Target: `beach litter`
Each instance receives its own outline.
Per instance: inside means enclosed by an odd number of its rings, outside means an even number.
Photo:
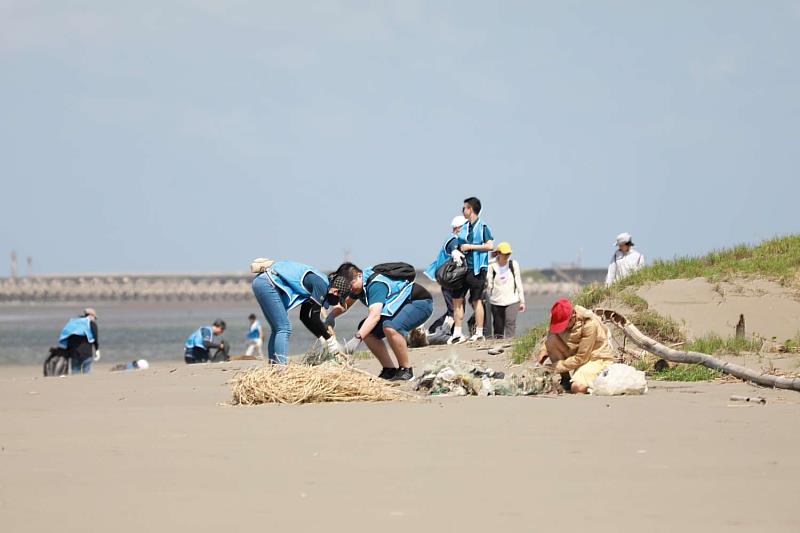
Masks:
[[[400,401],[417,399],[415,395],[390,385],[385,381],[348,365],[328,362],[314,366],[292,363],[285,365],[271,365],[241,372],[232,380],[233,405],[254,405],[268,403],[295,404],[308,403],[374,401]]]
[[[619,363],[614,363],[602,371],[594,381],[591,388],[591,394],[598,396],[639,395],[645,394],[648,391],[645,373],[625,364]]]
[[[543,367],[529,367],[508,376],[501,372],[469,362],[459,360],[455,357],[447,360],[437,360],[426,367],[414,383],[415,390],[434,396],[522,396],[555,393],[559,391],[558,379],[554,380],[554,373]]]

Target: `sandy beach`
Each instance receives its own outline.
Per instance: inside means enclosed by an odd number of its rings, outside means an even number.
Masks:
[[[712,531],[797,531],[800,463],[796,450],[796,423],[800,414],[800,396],[791,392],[760,389],[741,383],[651,383],[650,393],[641,397],[494,397],[442,398],[410,403],[230,406],[229,381],[237,371],[260,363],[246,362],[189,366],[159,362],[147,371],[113,373],[100,364],[91,375],[43,379],[37,366],[0,367],[0,525],[3,531],[241,531],[278,528],[293,531],[431,531],[444,529],[533,531],[552,526],[565,531],[674,531],[680,529]],[[495,368],[505,368],[505,357],[492,358],[475,349],[437,347],[412,351],[415,366],[455,353],[465,359],[482,359]],[[766,396],[766,406],[728,402],[731,394]],[[361,368],[378,371],[374,361],[360,361]]]

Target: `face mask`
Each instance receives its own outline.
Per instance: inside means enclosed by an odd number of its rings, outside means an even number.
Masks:
[[[340,302],[340,298],[339,296],[335,294],[329,293],[326,298],[327,303],[331,306],[335,306],[339,304]]]

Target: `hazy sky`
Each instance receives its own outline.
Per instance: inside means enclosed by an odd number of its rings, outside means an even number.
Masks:
[[[647,258],[699,253],[709,249],[800,230],[800,1],[529,2],[399,1],[393,2],[139,1],[135,2],[0,0],[0,274],[5,276],[9,251],[33,256],[37,272],[120,271],[243,271],[256,255],[293,259],[332,269],[348,248],[359,264],[402,259],[422,267],[433,258],[465,196],[478,195],[497,240],[509,240],[524,268],[574,260],[581,250],[584,265],[607,265],[616,233],[630,231]]]

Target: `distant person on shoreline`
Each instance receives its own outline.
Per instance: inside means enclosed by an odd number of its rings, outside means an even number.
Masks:
[[[610,286],[616,282],[626,277],[640,268],[645,265],[645,258],[641,253],[633,249],[634,245],[632,237],[629,233],[622,233],[617,236],[615,243],[618,248],[615,252],[608,269],[606,280],[606,286]]]
[[[602,371],[614,362],[614,351],[608,339],[608,333],[598,316],[591,311],[580,306],[573,306],[569,300],[562,298],[555,302],[551,310],[549,334],[538,356],[538,363],[543,364],[548,357],[555,371],[561,374],[561,382],[565,390],[575,393],[587,393],[593,382]]]
[[[292,328],[288,315],[288,311],[300,305],[300,320],[311,333],[325,343],[329,352],[333,354],[339,353],[340,349],[336,338],[321,319],[322,307],[336,306],[349,292],[349,280],[335,273],[328,276],[312,266],[290,261],[273,262],[264,272],[257,274],[252,283],[253,292],[270,326],[271,331],[267,350],[270,363],[286,364],[288,353],[288,343]]]
[[[465,243],[458,237],[463,226],[467,223],[467,219],[462,215],[458,215],[451,220],[451,233],[444,242],[436,258],[428,267],[424,272],[427,277],[436,282],[436,271],[445,263],[451,259],[458,262],[464,261],[464,257],[462,253],[458,251],[458,245]],[[443,342],[447,340],[451,333],[454,321],[454,309],[452,292],[442,286],[441,290],[446,307],[446,312],[429,326],[428,333],[433,337],[444,337]]]
[[[408,354],[408,346],[406,337],[412,330],[425,323],[433,312],[433,303],[431,294],[423,287],[413,281],[416,274],[414,267],[405,263],[387,263],[365,268],[363,271],[352,263],[343,263],[336,271],[350,280],[350,301],[359,300],[368,307],[368,315],[361,323],[352,341],[348,343],[348,351],[353,352],[362,339],[383,367],[379,378],[395,381],[408,381],[414,377]],[[390,355],[384,339],[389,343],[396,360],[396,366]],[[338,315],[344,312],[343,308],[335,311]]]
[[[259,357],[263,357],[263,340],[264,338],[263,329],[255,314],[250,314],[248,318],[249,320],[249,328],[246,334],[246,348],[245,355],[250,356],[255,355]]]
[[[508,242],[501,242],[493,253],[495,261],[490,263],[487,273],[486,292],[491,311],[493,335],[496,338],[510,338],[515,336],[517,315],[520,312],[524,312],[526,308],[524,290],[521,277],[521,268],[516,260],[511,259],[512,249]]]
[[[494,248],[493,235],[490,228],[479,217],[482,207],[480,200],[474,196],[464,200],[462,212],[468,223],[462,227],[459,237],[464,243],[458,246],[458,251],[464,254],[468,270],[463,286],[453,291],[454,319],[454,328],[448,344],[454,344],[466,341],[470,342],[484,339],[484,316],[483,297],[487,273],[489,252]],[[465,300],[467,293],[474,311],[475,323],[475,333],[467,339],[462,332],[462,327],[465,311]]]
[[[219,338],[226,329],[226,325],[225,321],[217,318],[211,326],[203,326],[199,328],[188,337],[185,343],[185,360],[186,364],[203,363],[210,361],[227,361],[229,348],[224,339]],[[209,355],[212,349],[216,350],[213,356]]]
[[[58,346],[66,351],[71,363],[71,373],[75,374],[84,373],[90,373],[93,361],[99,361],[101,356],[99,348],[97,314],[93,308],[86,308],[82,316],[70,319],[65,325],[60,333]]]

